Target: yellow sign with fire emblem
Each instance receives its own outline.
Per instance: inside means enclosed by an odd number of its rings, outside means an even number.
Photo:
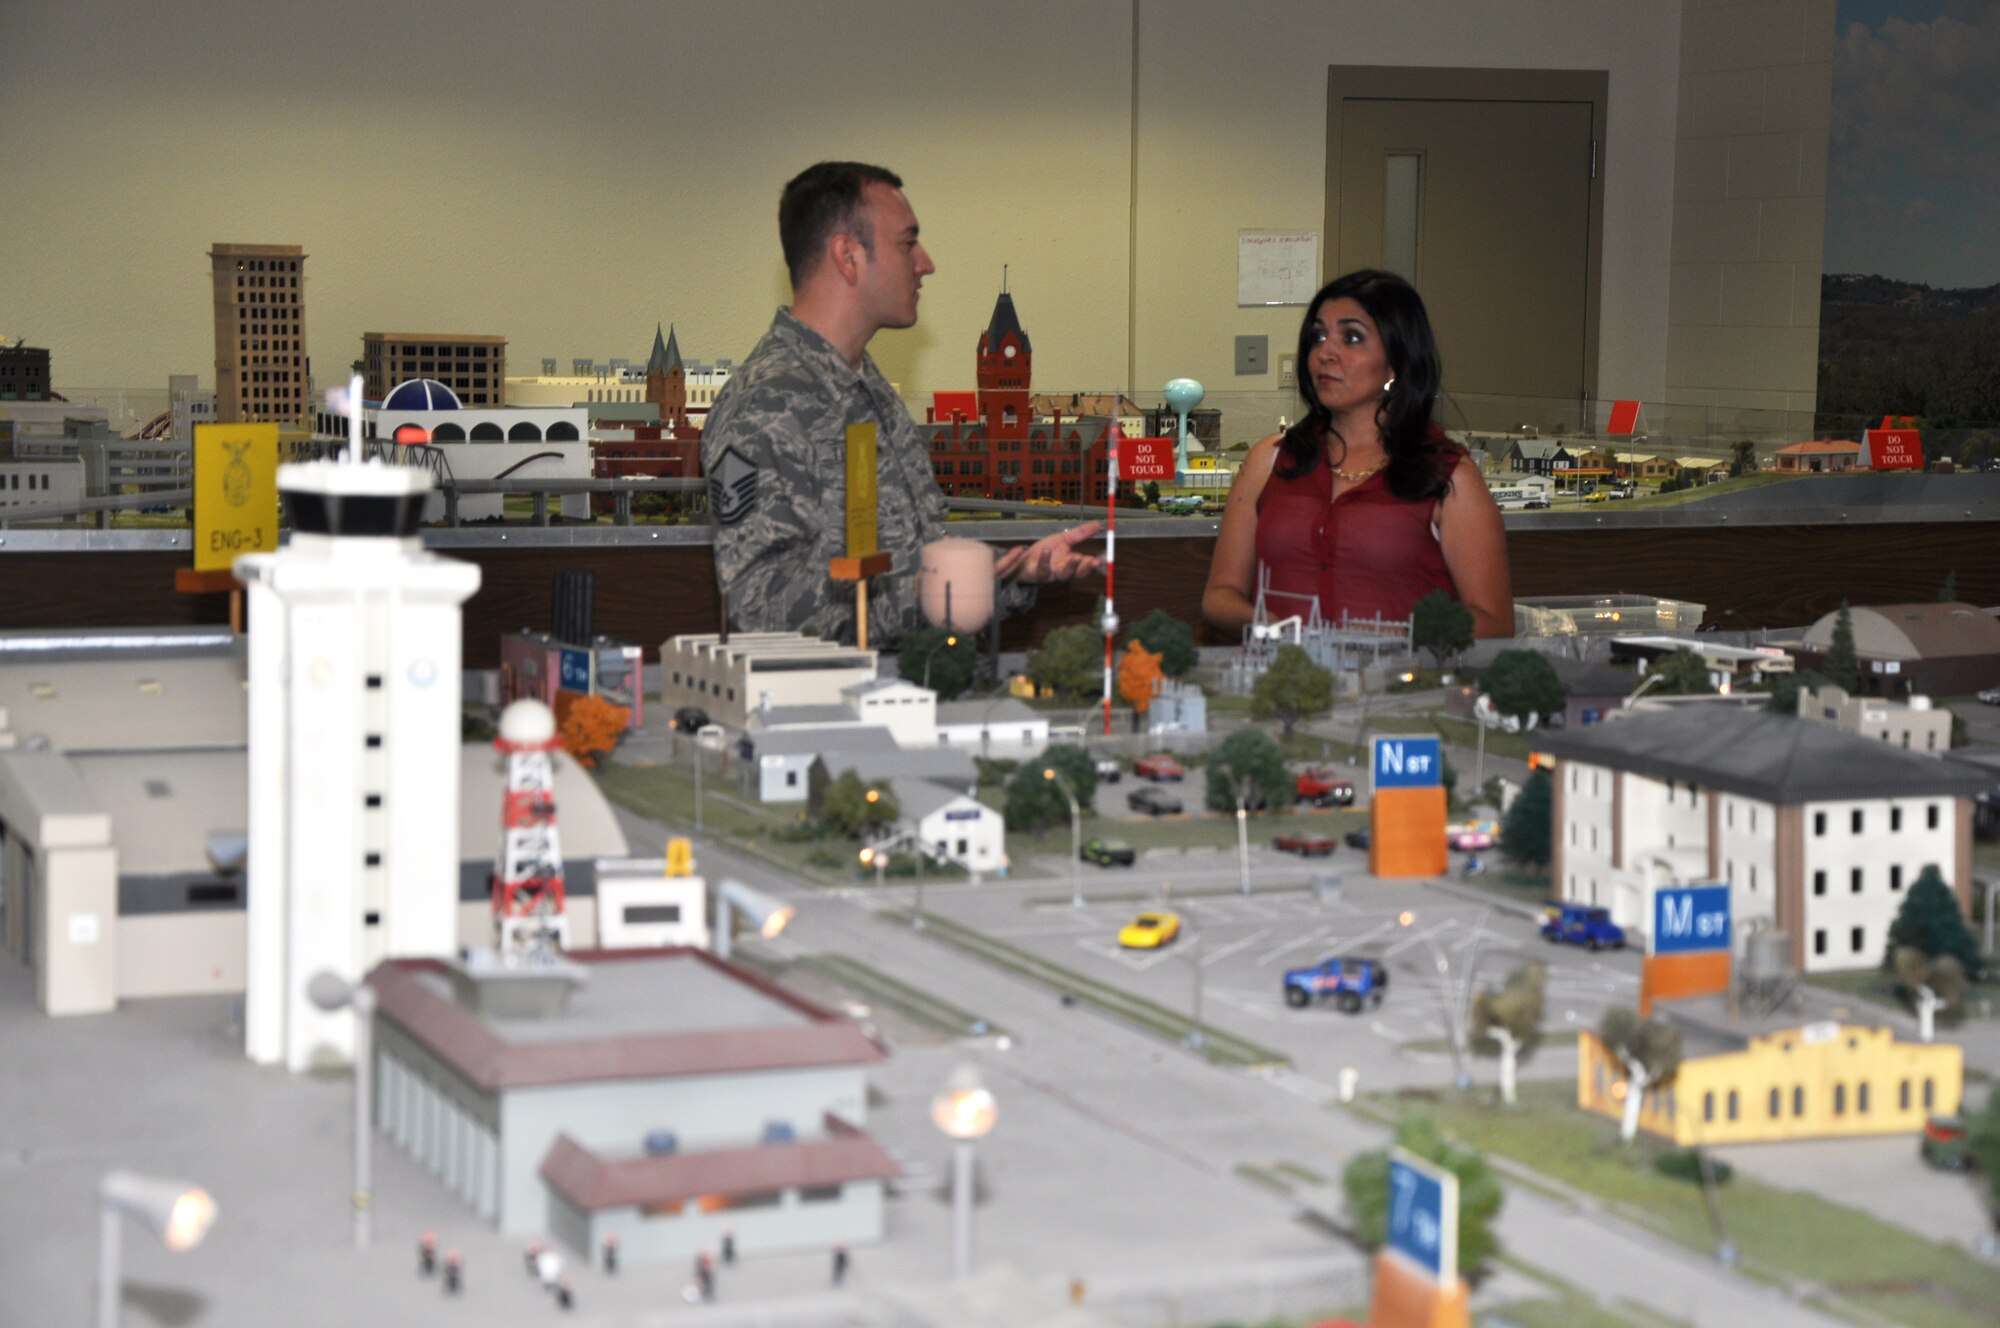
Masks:
[[[271,423],[196,424],[194,447],[194,552],[197,571],[228,570],[239,554],[274,551],[278,546],[279,511],[276,472],[278,461],[278,425]]]

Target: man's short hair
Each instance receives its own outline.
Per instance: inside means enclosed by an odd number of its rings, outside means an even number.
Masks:
[[[798,175],[786,184],[780,199],[779,224],[783,253],[794,287],[812,272],[833,234],[848,234],[858,241],[873,256],[873,227],[864,224],[863,188],[871,182],[901,189],[902,178],[882,167],[856,162],[819,162]]]

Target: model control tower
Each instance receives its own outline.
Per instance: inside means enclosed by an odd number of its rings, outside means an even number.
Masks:
[[[239,558],[235,573],[249,588],[249,878],[245,1032],[249,1058],[294,1069],[352,1060],[353,1015],[323,1012],[304,994],[309,979],[324,969],[354,984],[383,958],[451,955],[456,950],[459,877],[461,606],[480,585],[478,567],[424,552],[416,530],[431,479],[417,468],[350,460],[281,465],[277,480],[294,532],[283,550]]]

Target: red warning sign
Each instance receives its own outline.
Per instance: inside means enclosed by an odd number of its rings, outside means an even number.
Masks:
[[[1173,439],[1163,437],[1151,438],[1140,437],[1119,439],[1119,480],[1126,481],[1173,480],[1175,467],[1175,448]]]
[[[1877,470],[1922,470],[1923,460],[1919,430],[1907,428],[1892,429],[1872,429],[1864,432],[1870,467]]]

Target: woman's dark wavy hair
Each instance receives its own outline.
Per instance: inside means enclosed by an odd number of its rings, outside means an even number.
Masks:
[[[1314,298],[1301,325],[1296,363],[1298,389],[1308,411],[1283,437],[1275,468],[1285,479],[1306,475],[1321,461],[1321,439],[1340,440],[1342,457],[1346,445],[1335,427],[1330,411],[1317,400],[1308,367],[1315,340],[1311,326],[1327,301],[1351,298],[1368,314],[1377,327],[1394,382],[1378,407],[1376,420],[1387,458],[1384,481],[1394,496],[1409,502],[1437,496],[1447,488],[1451,469],[1431,417],[1441,378],[1441,364],[1431,326],[1420,296],[1405,279],[1392,273],[1370,269],[1349,273],[1324,286]]]

